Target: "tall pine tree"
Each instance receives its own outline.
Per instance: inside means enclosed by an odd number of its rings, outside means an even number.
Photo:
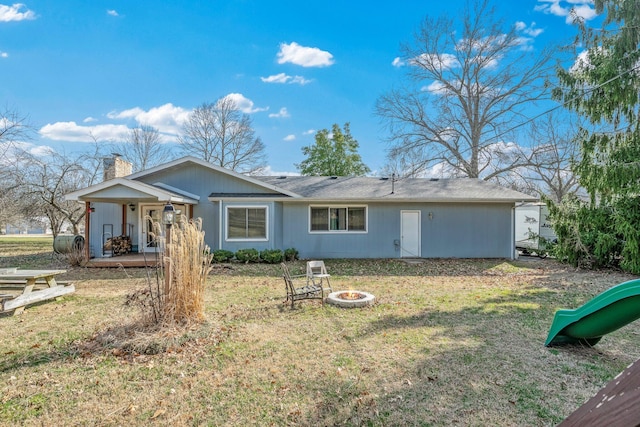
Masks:
[[[588,119],[592,126],[580,130],[578,138],[581,144],[581,159],[574,167],[580,178],[580,184],[589,192],[590,202],[576,200],[551,209],[559,234],[558,257],[579,264],[590,264],[596,266],[620,264],[623,269],[640,274],[640,8],[637,1],[623,0],[595,0],[596,11],[604,16],[602,28],[591,29],[582,24],[579,42],[585,48],[572,68],[558,71],[560,86],[554,92],[555,97],[568,107]]]

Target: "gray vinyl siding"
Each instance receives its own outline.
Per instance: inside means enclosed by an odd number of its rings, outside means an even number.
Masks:
[[[269,193],[265,188],[233,176],[220,173],[195,164],[192,164],[187,167],[168,169],[144,176],[138,179],[142,182],[153,184],[159,182],[178,188],[184,189],[189,192],[198,195],[202,198],[206,198],[210,193],[241,193],[260,192]]]
[[[428,258],[512,258],[513,237],[510,225],[513,205],[509,204],[441,204],[427,207],[423,210],[422,221],[422,256]],[[432,212],[432,219],[429,219],[428,212]]]
[[[271,229],[273,230],[273,234],[271,236],[271,249],[280,249],[284,250],[290,247],[289,246],[285,246],[282,238],[283,234],[283,203],[273,203],[272,206],[271,215],[272,219],[271,224]]]
[[[296,247],[302,259],[319,258],[398,258],[400,254],[399,242],[401,238],[400,222],[402,210],[421,211],[421,234],[422,258],[511,258],[512,236],[510,229],[512,204],[433,204],[411,203],[390,205],[377,203],[367,203],[368,215],[367,233],[309,233],[309,204],[286,203],[283,215],[283,248]]]
[[[139,180],[148,184],[162,183],[173,187],[187,191],[200,197],[199,203],[193,206],[193,218],[203,218],[203,229],[205,233],[205,240],[212,250],[221,249],[234,250],[238,245],[234,244],[228,245],[224,242],[225,229],[224,220],[224,209],[222,209],[222,222],[220,216],[220,205],[217,201],[212,202],[208,200],[208,196],[213,193],[245,193],[268,192],[264,188],[232,176],[216,172],[198,165],[192,164],[190,166],[164,170],[139,178]],[[243,248],[248,247],[244,244]]]
[[[281,214],[282,209],[279,203],[260,201],[248,201],[223,202],[221,229],[222,237],[222,244],[221,249],[223,249],[235,252],[241,249],[255,249],[259,251],[266,249],[282,249],[282,240],[280,236],[282,227]],[[226,239],[226,232],[227,228],[226,217],[226,209],[229,207],[267,207],[267,240],[245,240],[235,241]]]
[[[123,234],[122,225],[122,206],[118,204],[108,203],[92,203],[91,206],[96,209],[91,213],[90,226],[90,252],[92,256],[98,257],[102,257],[103,244],[108,237],[119,236]],[[103,237],[103,225],[107,225],[107,229],[113,229],[112,235]],[[130,218],[127,214],[127,220]]]
[[[399,207],[373,203],[366,204],[368,214],[367,233],[357,232],[313,233],[309,232],[309,204],[286,203],[283,214],[283,242],[285,247],[293,247],[297,249],[301,258],[305,259],[314,258],[397,258],[399,254],[394,245],[394,241],[399,233]],[[354,203],[353,205],[362,205],[362,203]]]
[[[203,229],[205,232],[205,243],[209,246],[211,250],[221,249],[220,245],[221,231],[219,230],[220,226],[220,201],[211,202],[206,198],[200,200],[199,204],[193,206],[194,210],[193,218],[203,218]]]
[[[99,187],[98,192],[106,198],[95,196],[93,200],[115,200],[115,203],[93,203],[96,210],[91,216],[90,242],[92,256],[102,256],[102,224],[113,224],[113,235],[131,234],[133,245],[139,247],[142,205],[161,208],[173,192],[175,201],[181,193],[187,198],[200,198],[192,207],[193,218],[201,218],[206,242],[212,250],[225,249],[235,252],[239,249],[297,249],[301,258],[398,258],[402,255],[430,258],[510,258],[514,256],[513,211],[515,202],[530,200],[530,196],[478,180],[433,180],[414,179],[395,182],[395,192],[390,192],[390,182],[366,177],[331,178],[327,177],[295,177],[283,179],[276,177],[253,178],[227,173],[195,159],[175,162],[127,178],[151,185],[162,184],[171,188],[145,190],[145,185],[125,185],[121,182]],[[310,206],[365,206],[367,210],[367,227],[365,232],[310,232]],[[241,240],[226,239],[226,206],[267,206],[267,239]],[[420,212],[419,217],[413,214],[407,216],[407,224],[413,227],[419,218],[419,236],[410,234],[402,240],[402,211]],[[125,223],[133,225],[133,230],[122,230],[122,205],[133,199],[140,208],[132,213],[127,206]],[[71,194],[80,200],[91,192]],[[370,202],[353,202],[353,200],[370,200]]]

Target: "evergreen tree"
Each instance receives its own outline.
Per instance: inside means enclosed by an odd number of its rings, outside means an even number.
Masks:
[[[640,273],[640,146],[640,9],[636,1],[614,0],[595,0],[596,12],[605,14],[602,28],[595,30],[581,24],[580,44],[584,49],[571,69],[558,71],[561,86],[554,91],[554,97],[589,120],[591,127],[581,129],[578,138],[581,143],[581,159],[574,167],[580,178],[580,184],[589,192],[589,202],[575,201],[551,208],[555,224],[560,231],[558,253],[560,258],[578,264],[588,264],[596,266],[620,264],[623,269],[635,273]]]
[[[357,152],[359,145],[357,141],[351,136],[349,123],[345,123],[343,132],[338,124],[333,125],[331,133],[326,129],[317,132],[315,136],[315,143],[310,146],[303,147],[302,152],[307,158],[296,166],[302,175],[309,176],[363,176],[370,172],[370,168],[363,163],[361,157]]]

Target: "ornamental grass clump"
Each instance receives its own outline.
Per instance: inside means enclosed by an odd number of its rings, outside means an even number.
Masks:
[[[206,278],[212,268],[211,264],[212,256],[210,249],[204,242],[204,234],[201,218],[173,225],[168,233],[162,233],[162,226],[157,222],[147,217],[153,228],[153,233],[157,238],[156,244],[164,249],[156,269],[147,269],[147,287],[128,295],[126,304],[139,307],[142,311],[145,323],[156,325],[164,325],[169,326],[204,321],[204,294]]]
[[[165,275],[170,275],[170,280],[165,282],[164,309],[164,321],[182,323],[194,321],[201,322],[204,318],[204,294],[206,278],[211,270],[211,264],[212,256],[208,247],[203,240],[205,234],[202,230],[202,219],[198,219],[173,226],[170,231],[171,235],[165,251],[165,264],[170,267],[165,269]]]

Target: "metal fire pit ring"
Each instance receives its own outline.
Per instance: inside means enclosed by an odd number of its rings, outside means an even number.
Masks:
[[[344,290],[330,293],[327,297],[326,302],[339,307],[348,308],[352,308],[363,307],[371,305],[375,302],[375,296],[367,292],[354,290]]]

